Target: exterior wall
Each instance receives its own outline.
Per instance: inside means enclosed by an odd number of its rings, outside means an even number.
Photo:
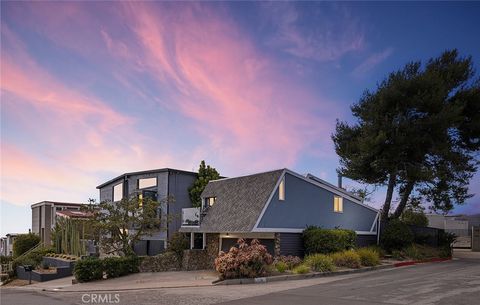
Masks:
[[[181,213],[183,208],[188,208],[192,207],[192,202],[191,202],[188,190],[194,182],[197,176],[173,171],[169,173],[168,194],[174,198],[174,202],[168,205],[168,213],[170,216],[170,222],[168,225],[168,238],[170,238],[174,233],[178,231],[181,226],[182,219],[181,218]]]
[[[315,225],[324,228],[333,228],[337,227],[359,231],[370,231],[372,225],[377,215],[377,212],[368,208],[355,203],[343,197],[343,213],[337,213],[333,211],[334,193],[314,185],[287,173],[285,176],[285,200],[280,202],[277,188],[268,207],[258,225],[258,228],[278,228],[303,229],[310,225]]]
[[[32,209],[32,233],[39,235],[40,235],[40,208],[42,207],[35,207],[33,208]]]
[[[375,245],[377,244],[377,235],[357,235],[356,244],[357,247],[365,247]]]

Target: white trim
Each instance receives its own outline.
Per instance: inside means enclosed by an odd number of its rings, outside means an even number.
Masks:
[[[190,249],[194,249],[194,232],[190,232]]]
[[[358,235],[374,235],[378,234],[376,232],[364,231],[356,231],[354,232]]]
[[[206,249],[206,233],[203,233],[202,236],[202,249]]]
[[[285,176],[286,169],[284,169],[277,182],[271,193],[259,216],[252,230],[252,232],[255,232],[257,228],[258,230],[258,225],[267,209],[274,195],[282,180]]]
[[[374,230],[373,230],[379,217],[379,213],[378,212],[375,218],[371,227],[370,232],[374,232]]]
[[[266,232],[285,233],[301,233],[306,229],[290,228],[258,228],[251,232]],[[376,232],[364,231],[356,231],[354,232],[358,235],[374,235],[378,234]]]

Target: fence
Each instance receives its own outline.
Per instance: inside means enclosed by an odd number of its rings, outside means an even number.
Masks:
[[[414,236],[415,242],[421,244],[427,245],[433,247],[438,247],[440,242],[440,235],[445,232],[445,230],[436,228],[424,227],[417,226],[413,225],[408,225]],[[386,222],[382,222],[380,228],[380,238],[382,234],[383,235],[385,228],[387,224]]]

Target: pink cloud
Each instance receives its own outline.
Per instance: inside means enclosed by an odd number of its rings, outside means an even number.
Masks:
[[[316,101],[295,79],[281,75],[285,73],[280,66],[257,50],[249,38],[224,16],[218,17],[219,11],[214,12],[201,5],[190,6],[180,12],[164,10],[160,12],[145,4],[135,4],[127,8],[128,15],[133,19],[134,28],[138,41],[144,46],[145,66],[151,67],[151,73],[164,85],[172,82],[178,88],[179,93],[168,106],[197,121],[197,128],[206,139],[211,151],[220,153],[225,160],[240,167],[247,163],[253,168],[268,168],[274,166],[290,166],[294,164],[302,150],[307,148],[309,143],[320,138],[326,132],[327,126],[311,114],[316,109],[325,109],[333,105],[326,100]],[[171,22],[173,12],[182,22]]]

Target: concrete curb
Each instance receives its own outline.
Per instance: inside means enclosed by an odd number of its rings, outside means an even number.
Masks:
[[[413,265],[425,263],[442,262],[448,261],[452,260],[452,257],[448,258],[434,258],[422,260],[414,261],[408,261],[396,263],[395,262],[394,267],[410,266]]]
[[[379,270],[393,268],[396,266],[392,264],[379,265],[381,266],[366,267],[359,269],[344,270],[331,272],[316,272],[305,274],[292,274],[272,276],[255,278],[227,279],[229,280],[218,281],[211,283],[214,285],[227,285],[250,284],[267,283],[271,282],[291,280],[297,280],[308,279],[312,278],[333,276],[350,274],[357,273],[361,273],[375,270]]]

